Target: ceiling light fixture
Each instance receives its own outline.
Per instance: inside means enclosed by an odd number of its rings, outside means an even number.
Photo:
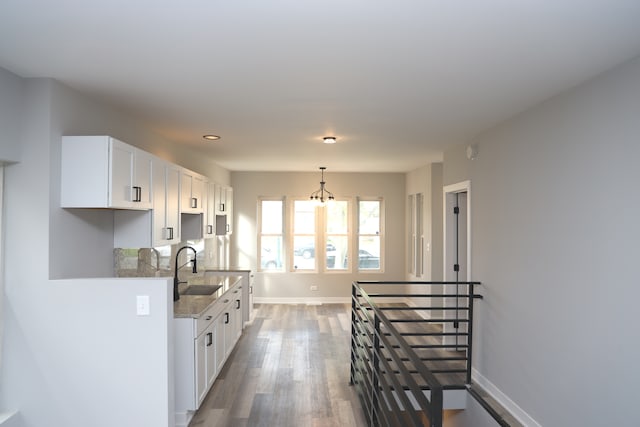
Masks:
[[[330,136],[326,136],[323,138],[323,142],[326,144],[332,144],[336,143],[337,139],[336,137]]]
[[[217,135],[209,134],[205,135],[202,137],[207,140],[211,140],[212,141],[221,139],[221,137]]]
[[[334,197],[332,193],[325,188],[324,174],[324,170],[326,170],[326,167],[320,167],[321,173],[320,189],[317,190],[311,193],[310,200],[314,201],[319,204],[323,205],[327,201],[333,201]]]

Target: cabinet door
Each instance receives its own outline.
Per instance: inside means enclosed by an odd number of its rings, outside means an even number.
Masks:
[[[235,325],[235,314],[234,316],[235,308],[235,302],[233,299],[227,306],[223,314],[224,318],[224,337],[225,359],[229,356],[232,351],[234,347],[235,341],[235,335],[234,331]]]
[[[225,344],[226,316],[224,312],[214,320],[215,334],[215,346],[216,374],[220,372],[223,366],[226,359],[225,358],[226,353],[225,348]]]
[[[204,178],[193,172],[183,169],[181,175],[180,201],[181,208],[181,212],[186,213],[203,213],[202,196],[204,185]]]
[[[115,139],[111,139],[110,148],[111,165],[110,176],[110,206],[114,207],[127,208],[132,207],[135,189],[133,189],[135,148]]]
[[[216,233],[215,229],[216,225],[216,217],[215,208],[216,204],[215,185],[213,182],[205,182],[205,208],[203,226],[204,226],[203,233],[203,238],[210,238],[215,237]]]
[[[217,368],[216,359],[216,327],[213,321],[205,333],[207,335],[206,340],[206,354],[207,376],[207,390],[209,390],[216,378],[218,372]]]
[[[233,234],[233,188],[227,186],[225,193],[226,197],[227,221],[227,234]]]
[[[167,232],[169,235],[168,244],[178,244],[181,240],[180,215],[180,168],[172,164],[167,166],[166,177],[166,224]]]
[[[243,322],[242,309],[243,304],[242,301],[242,287],[239,287],[234,293],[234,299],[233,303],[234,313],[234,331],[233,329],[234,337],[234,345],[241,335]]]
[[[135,150],[135,157],[133,189],[133,205],[138,208],[143,209],[151,209],[153,197],[151,184],[152,180],[152,168],[153,156],[141,150]]]
[[[180,241],[179,204],[179,186],[180,172],[178,168],[154,157],[152,165],[153,179],[153,246],[160,246],[176,244]]]
[[[224,186],[215,183],[215,193],[216,197],[215,212],[218,215],[224,215],[226,212],[226,191]]]
[[[195,341],[195,380],[196,390],[195,388],[197,407],[198,407],[204,398],[208,390],[207,371],[207,341],[209,336],[206,331],[197,337]]]

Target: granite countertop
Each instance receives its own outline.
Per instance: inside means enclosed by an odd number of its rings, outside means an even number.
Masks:
[[[174,302],[174,318],[198,318],[215,302],[243,277],[239,276],[219,275],[211,274],[206,274],[202,276],[196,276],[189,278],[187,283],[179,284],[180,299]],[[192,286],[200,286],[202,285],[222,285],[219,289],[210,295],[184,295],[185,290]]]

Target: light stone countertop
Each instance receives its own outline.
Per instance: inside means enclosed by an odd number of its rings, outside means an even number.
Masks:
[[[242,278],[241,276],[217,275],[207,274],[203,276],[196,276],[188,279],[188,283],[179,284],[180,299],[174,302],[174,318],[198,318],[214,303]],[[198,286],[200,285],[221,285],[220,289],[210,295],[183,295],[182,293],[190,286]]]

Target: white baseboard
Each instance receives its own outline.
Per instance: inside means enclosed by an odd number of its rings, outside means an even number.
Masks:
[[[175,415],[175,426],[178,427],[187,427],[195,414],[195,412],[191,411],[187,411],[185,412],[176,412]]]
[[[289,298],[275,297],[254,297],[254,304],[306,304],[310,305],[331,304],[351,304],[351,297],[293,297]]]
[[[475,368],[472,368],[472,381],[486,391],[490,395],[501,405],[515,418],[526,427],[540,427],[542,426],[499,389],[491,382],[477,371]]]

